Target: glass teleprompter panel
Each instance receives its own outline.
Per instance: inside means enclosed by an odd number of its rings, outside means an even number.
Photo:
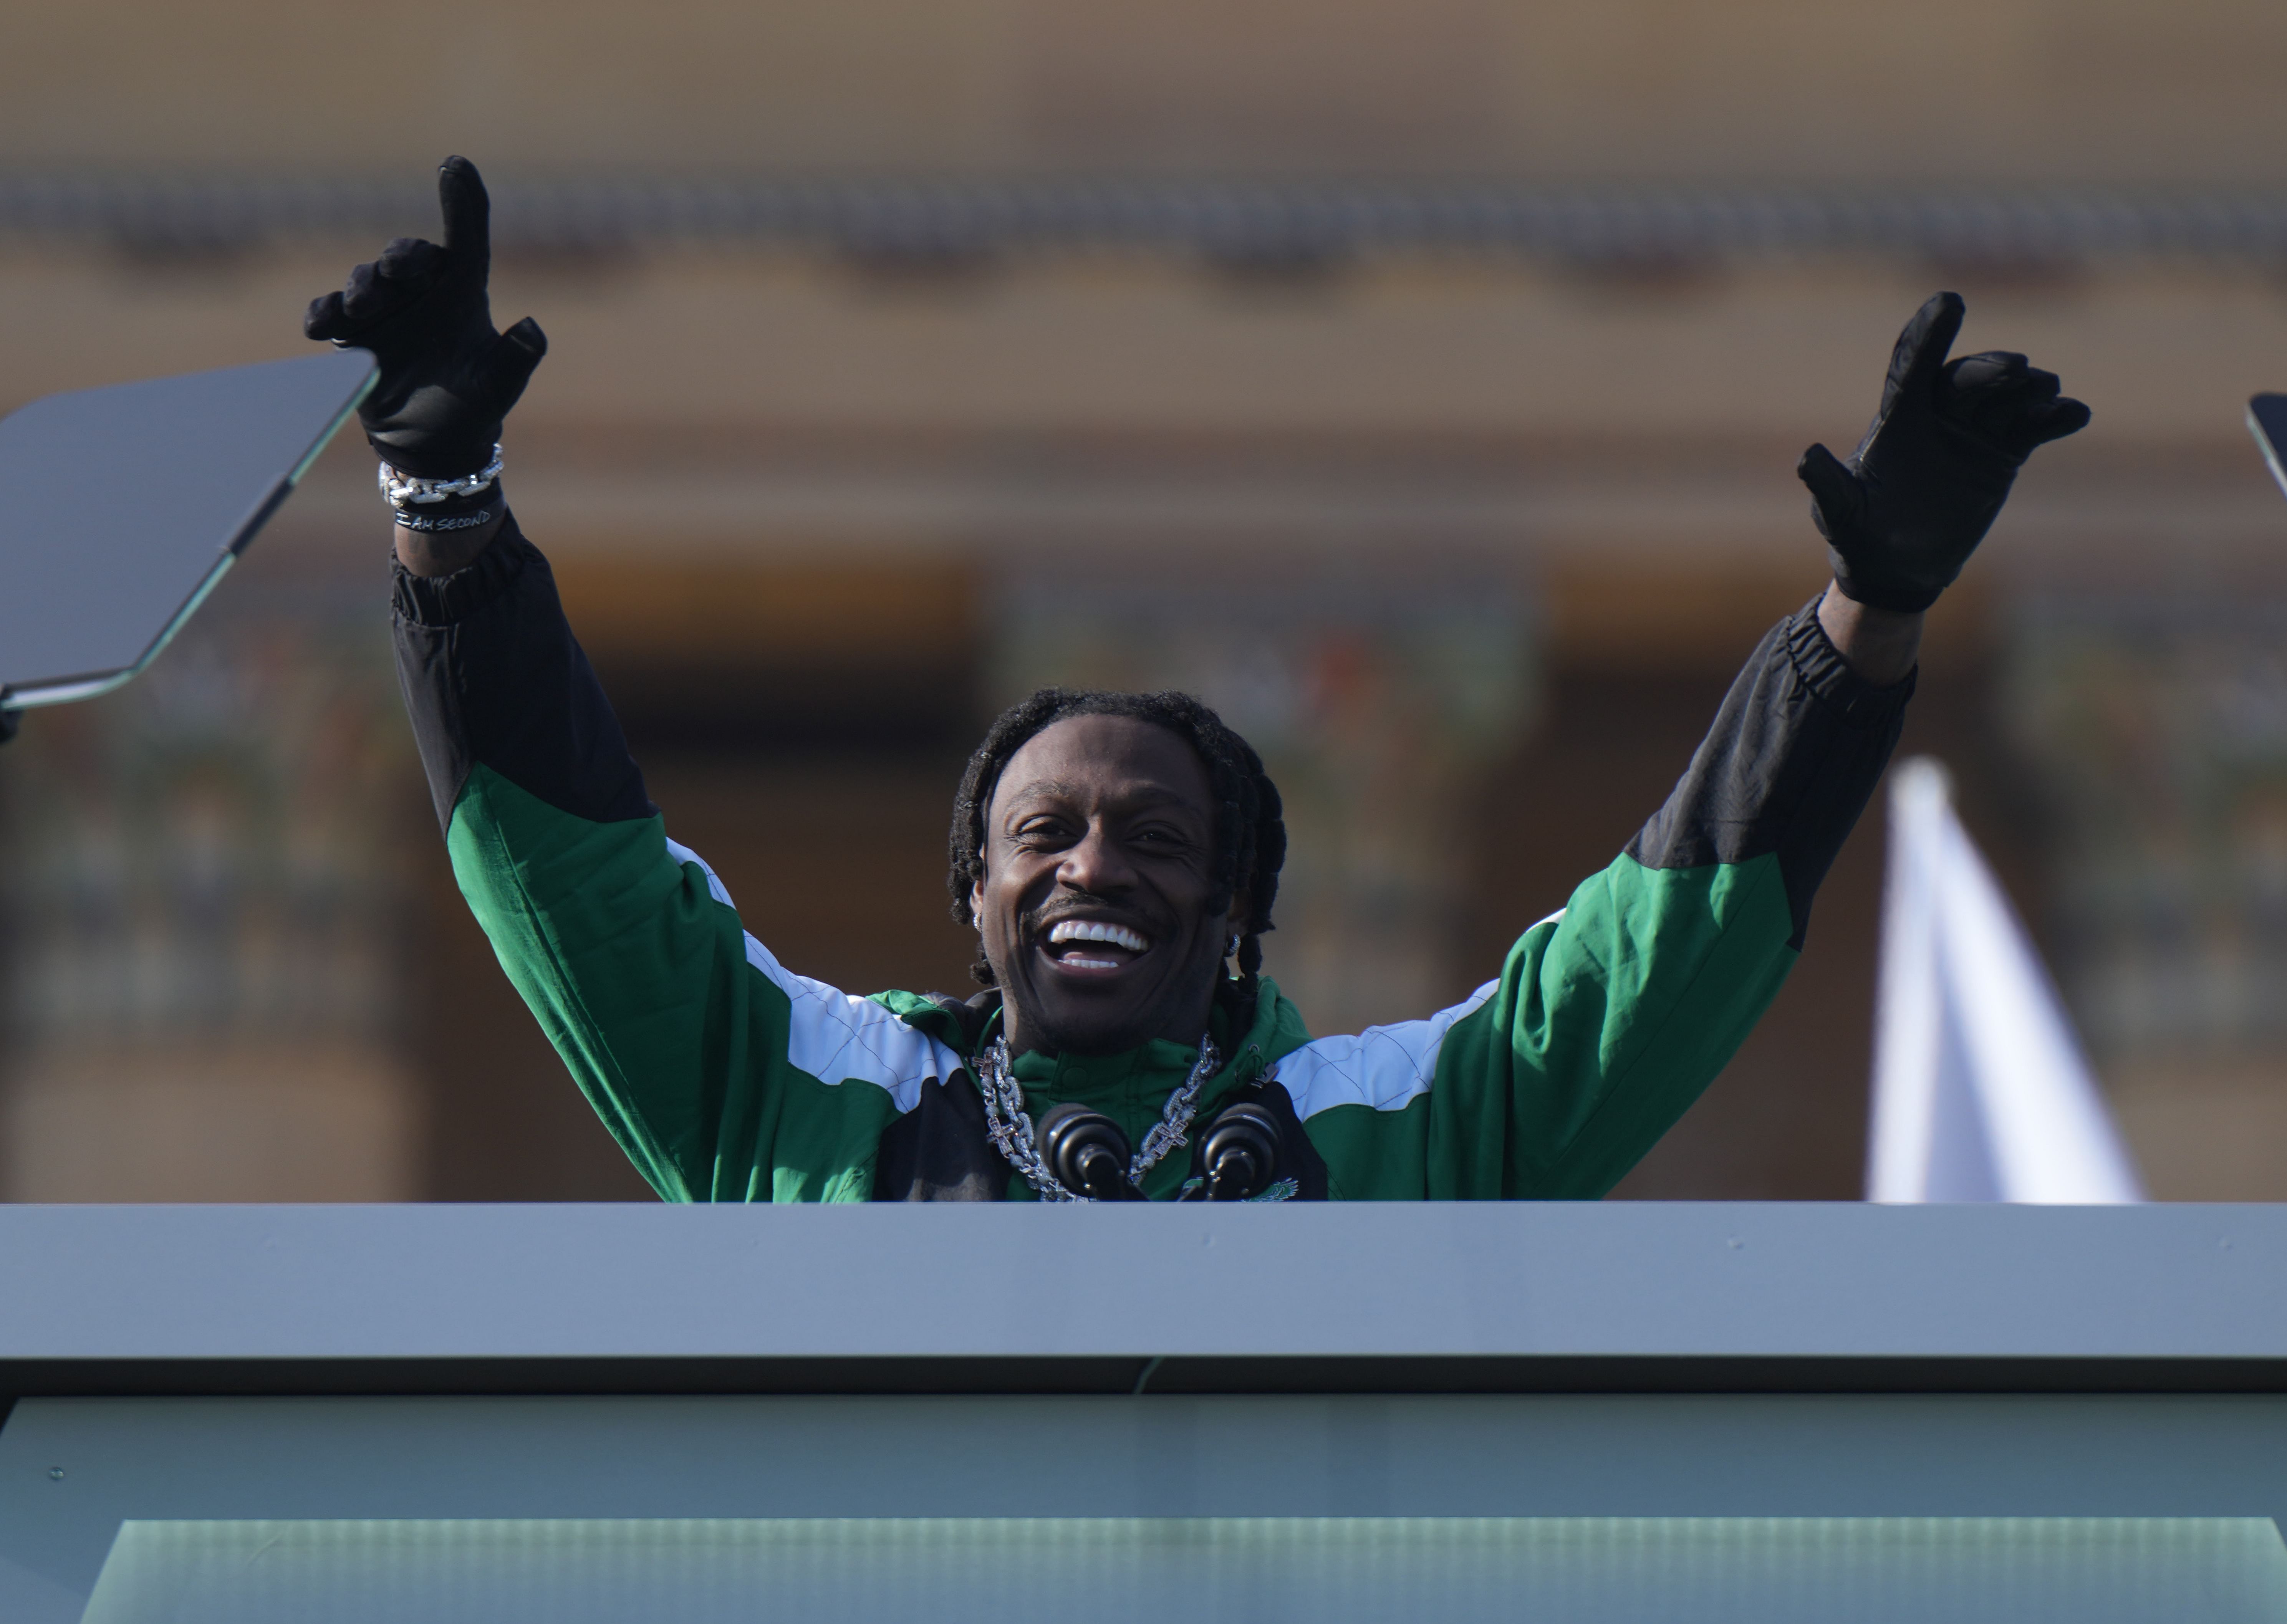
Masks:
[[[748,1519],[128,1521],[123,1524],[83,1619],[97,1624],[622,1624],[670,1618],[682,1624],[929,1620],[933,1624],[1067,1624],[1391,1620],[1447,1624],[1550,1619],[1570,1624],[1833,1624],[1838,1621],[1967,1624],[2228,1624],[2287,1620],[2287,1549],[2272,1521],[2254,1518],[1396,1518]]]
[[[0,685],[12,708],[64,702],[105,693],[138,673],[182,625],[294,487],[372,385],[377,368],[367,351],[343,351],[48,396],[0,419]]]

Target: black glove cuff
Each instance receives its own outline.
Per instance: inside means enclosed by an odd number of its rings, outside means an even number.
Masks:
[[[452,434],[449,438],[431,433],[415,433],[401,431],[378,435],[368,428],[367,441],[381,459],[402,474],[425,479],[455,479],[475,472],[488,464],[503,430],[503,421],[496,420],[472,432]]]
[[[1830,545],[1829,558],[1836,585],[1844,596],[1865,606],[1895,613],[1916,614],[1927,611],[1942,594],[1945,586],[1929,588],[1895,583],[1869,582],[1854,577],[1848,562],[1839,551]]]

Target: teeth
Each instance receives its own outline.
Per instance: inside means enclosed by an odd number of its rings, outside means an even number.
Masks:
[[[1113,970],[1120,968],[1119,963],[1112,961],[1080,957],[1075,955],[1066,955],[1060,963],[1068,967]]]
[[[1149,941],[1132,930],[1109,922],[1068,918],[1055,924],[1049,934],[1051,944],[1072,942],[1100,942],[1139,953],[1148,950]]]

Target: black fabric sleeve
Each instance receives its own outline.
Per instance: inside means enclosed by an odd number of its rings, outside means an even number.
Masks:
[[[1888,687],[1877,687],[1855,674],[1820,627],[1816,599],[1768,632],[1730,688],[1706,737],[1668,800],[1630,843],[1626,854],[1649,868],[1674,868],[1741,863],[1776,853],[1790,907],[1793,947],[1802,947],[1814,894],[1880,780],[1900,732],[1915,674]]]
[[[484,552],[469,566],[445,577],[420,577],[394,564],[393,629],[400,679],[441,827],[446,828],[471,771],[480,764],[560,811],[598,823],[650,817],[655,811],[599,683],[566,621],[548,562],[522,535],[511,512]]]

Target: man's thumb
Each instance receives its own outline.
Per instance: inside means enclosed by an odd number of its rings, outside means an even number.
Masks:
[[[1797,475],[1810,491],[1819,529],[1831,541],[1836,541],[1856,530],[1864,503],[1864,493],[1855,476],[1821,442],[1808,448],[1798,463]]]
[[[497,338],[475,369],[474,388],[487,401],[491,409],[503,415],[518,401],[547,348],[547,339],[538,324],[527,316]]]

